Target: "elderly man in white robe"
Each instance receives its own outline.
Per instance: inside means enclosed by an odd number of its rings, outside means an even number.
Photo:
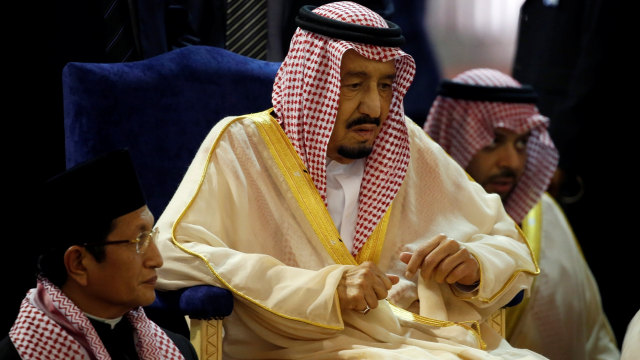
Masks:
[[[506,213],[499,199],[468,179],[463,169],[403,113],[402,100],[416,71],[413,59],[399,48],[403,40],[400,29],[369,9],[351,2],[339,2],[300,10],[290,50],[275,78],[272,110],[222,119],[206,137],[177,191],[158,222],[159,245],[165,261],[157,282],[161,289],[174,289],[204,283],[231,289],[235,299],[233,313],[225,319],[224,358],[276,359],[295,358],[332,359],[430,359],[543,359],[531,351],[513,348],[484,321],[528,287],[539,269],[516,223]]]
[[[443,80],[424,127],[427,133],[445,149],[469,174],[489,192],[499,194],[509,215],[520,223],[539,263],[542,272],[536,279],[530,296],[518,305],[507,309],[506,339],[514,346],[531,349],[552,359],[618,359],[620,355],[611,327],[603,311],[599,289],[562,210],[545,190],[550,182],[558,161],[558,153],[547,131],[549,119],[541,115],[535,105],[537,96],[533,89],[494,69],[479,68],[466,71],[449,80]]]

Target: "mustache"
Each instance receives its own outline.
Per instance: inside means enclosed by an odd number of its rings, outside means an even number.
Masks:
[[[488,181],[492,181],[497,179],[500,178],[511,178],[516,181],[517,176],[515,171],[511,169],[507,168],[506,169],[502,169],[499,173],[493,175],[488,178]]]
[[[346,126],[347,129],[350,129],[356,126],[366,124],[372,124],[378,126],[380,126],[380,122],[381,124],[380,118],[373,118],[369,116],[365,115],[362,116],[357,118],[350,121]]]

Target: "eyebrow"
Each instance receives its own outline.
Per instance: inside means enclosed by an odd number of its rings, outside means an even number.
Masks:
[[[496,138],[500,137],[501,138],[505,138],[507,135],[501,132],[495,131],[494,129],[494,137]],[[531,131],[528,131],[527,133],[521,134],[516,137],[518,139],[527,138],[531,136]]]
[[[141,223],[136,227],[140,234],[141,233],[147,231],[151,231],[153,229],[153,225],[150,227],[148,227],[146,223]]]
[[[342,76],[342,78],[351,77],[368,77],[369,73],[365,71],[349,71]],[[394,80],[397,74],[393,73],[388,73],[381,78],[386,79]]]

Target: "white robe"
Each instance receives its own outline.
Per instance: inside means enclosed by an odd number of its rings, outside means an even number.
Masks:
[[[541,227],[539,239],[540,243],[539,264],[541,271],[539,276],[535,279],[530,298],[524,304],[519,317],[509,309],[507,316],[508,322],[516,321],[506,337],[513,346],[527,348],[553,359],[572,360],[596,359],[603,360],[608,359],[617,360],[620,356],[611,327],[603,311],[598,286],[583,256],[570,226],[559,205],[547,194],[543,194],[541,201],[541,217],[537,218],[530,213],[524,220],[523,229]],[[533,240],[535,235],[527,233],[529,240]]]
[[[363,359],[538,359],[543,357],[526,350],[514,349],[487,325],[480,323],[505,304],[522,289],[527,289],[538,269],[530,249],[515,224],[505,212],[498,196],[486,194],[481,186],[469,180],[463,170],[415,124],[407,120],[411,144],[411,160],[405,180],[389,211],[355,259],[341,242],[327,210],[297,154],[276,122],[265,112],[238,118],[225,118],[214,127],[202,144],[175,195],[158,221],[158,244],[165,264],[158,272],[160,289],[174,289],[205,283],[229,288],[234,294],[234,311],[225,321],[224,356],[228,359]],[[406,266],[399,259],[400,251],[410,251],[441,232],[463,243],[481,264],[481,280],[478,290],[472,294],[461,293],[449,286],[404,277]],[[344,271],[365,260],[375,261],[383,271],[401,276],[400,283],[391,288],[389,300],[381,300],[378,307],[365,315],[354,311],[341,312],[336,290]],[[420,316],[402,309],[410,306],[420,309]]]

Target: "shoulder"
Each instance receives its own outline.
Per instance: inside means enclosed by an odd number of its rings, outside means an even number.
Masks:
[[[422,148],[427,147],[439,147],[439,145],[432,139],[429,136],[421,127],[410,118],[405,116],[405,123],[407,128],[409,140],[412,148],[417,146]]]
[[[276,127],[277,123],[271,115],[272,108],[261,112],[243,115],[229,116],[222,119],[214,126],[207,137],[204,142],[214,143],[213,147],[220,141],[224,142],[229,141],[237,142],[247,141],[251,141],[260,135],[259,128],[268,129]]]
[[[174,343],[178,348],[186,360],[191,360],[189,359],[197,360],[198,358],[195,349],[189,340],[184,336],[180,334],[171,331],[164,328],[161,328]]]
[[[420,161],[440,162],[449,166],[459,167],[458,163],[434,140],[419,126],[415,122],[406,116],[405,121],[408,133],[411,151],[411,157]]]
[[[228,116],[218,121],[205,137],[200,146],[190,166],[199,168],[208,164],[212,153],[220,151],[225,154],[232,154],[239,151],[251,151],[253,144],[259,141],[258,124],[272,122],[270,115],[271,108],[262,112],[252,114]]]
[[[248,114],[240,115],[228,116],[219,121],[214,127],[214,129],[218,128],[225,129],[232,125],[240,126],[241,127],[254,126],[258,123],[268,123],[272,121],[272,115],[273,107],[260,112]]]
[[[466,172],[449,154],[418,125],[408,117],[405,118],[410,144],[411,161],[411,169],[420,168],[420,171],[425,172],[431,176],[445,177],[450,180],[457,182],[467,182],[470,178]]]
[[[557,243],[565,241],[573,247],[580,253],[582,252],[579,242],[574,233],[572,227],[567,218],[562,208],[551,195],[545,192],[541,197],[542,209],[542,221],[543,233],[545,238],[554,239],[553,241]],[[551,241],[545,241],[546,244]]]
[[[547,222],[551,220],[555,223],[560,224],[566,227],[570,228],[570,225],[562,208],[559,204],[550,194],[546,192],[542,194],[541,198],[543,217]]]

